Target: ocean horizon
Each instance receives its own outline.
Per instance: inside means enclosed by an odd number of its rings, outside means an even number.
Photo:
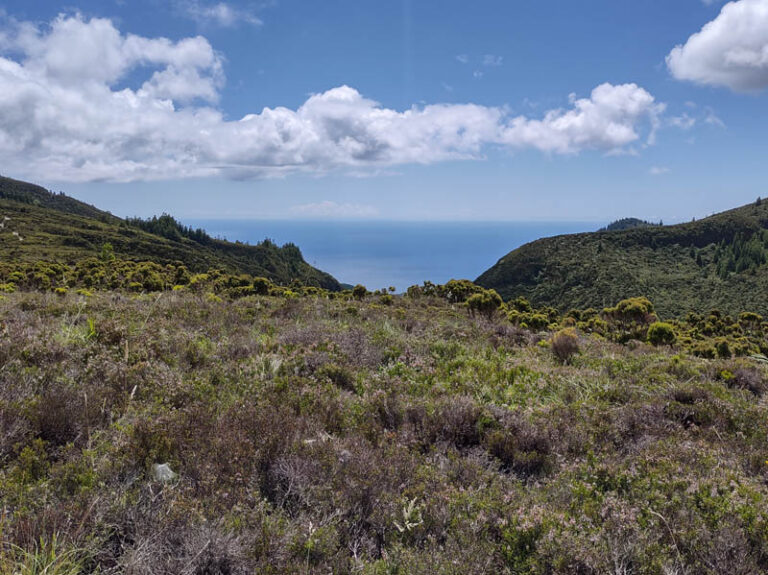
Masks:
[[[605,225],[601,222],[567,221],[544,222],[406,221],[257,220],[185,219],[183,224],[203,229],[212,236],[253,244],[269,239],[280,245],[291,242],[297,245],[308,263],[332,275],[344,284],[362,284],[372,290],[394,286],[397,292],[402,292],[412,285],[420,285],[425,281],[444,283],[451,279],[475,279],[511,250],[536,239],[557,235],[593,231]]]

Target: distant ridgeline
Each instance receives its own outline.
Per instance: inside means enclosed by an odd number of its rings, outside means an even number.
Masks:
[[[262,277],[276,284],[313,286],[334,291],[342,288],[332,276],[307,264],[297,246],[290,244],[281,247],[269,240],[253,245],[212,238],[202,230],[187,228],[167,214],[147,220],[132,218],[125,220],[60,193],[53,193],[33,184],[0,177],[0,250],[2,261],[29,264],[45,261],[62,265],[73,265],[84,260],[103,258],[105,245],[117,261],[145,262],[160,266],[172,265],[194,274],[216,270],[224,274]]]
[[[563,311],[570,309],[603,308],[614,302],[631,297],[646,296],[654,302],[658,311],[666,317],[682,317],[688,312],[706,312],[713,308],[736,314],[746,310],[768,314],[768,202],[759,199],[753,203],[700,220],[671,226],[656,225],[632,219],[619,221],[598,232],[557,236],[531,242],[507,254],[475,281],[482,287],[495,289],[506,301],[522,295],[537,305],[551,306]]]
[[[607,226],[597,231],[618,231],[644,227],[663,226],[663,222],[659,222],[658,224],[635,218],[623,218],[613,222]]]

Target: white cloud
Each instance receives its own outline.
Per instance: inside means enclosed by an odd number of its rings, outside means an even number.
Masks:
[[[490,67],[500,67],[503,63],[503,57],[491,54],[485,54],[482,61],[483,66]]]
[[[124,181],[217,176],[233,178],[277,177],[300,171],[320,174],[339,169],[356,173],[386,169],[403,164],[428,164],[448,160],[482,158],[486,148],[533,149],[559,154],[576,154],[587,149],[620,154],[644,139],[651,143],[664,108],[645,90],[634,84],[597,86],[588,98],[571,98],[568,109],[550,110],[542,118],[512,117],[506,109],[468,104],[439,104],[418,106],[402,111],[387,108],[344,85],[310,97],[297,109],[267,108],[236,121],[227,120],[215,106],[223,80],[221,58],[204,37],[175,41],[121,34],[109,20],[61,16],[44,29],[21,23],[5,31],[6,44],[0,45],[0,163],[6,173],[54,181]],[[132,89],[123,85],[143,73],[147,76],[143,84]]]
[[[290,211],[296,215],[308,217],[329,218],[369,218],[379,215],[379,210],[373,206],[348,203],[344,203],[340,204],[335,202],[326,200],[321,202],[304,204],[293,206]]]
[[[234,7],[227,3],[223,2],[212,4],[207,4],[198,0],[180,0],[178,6],[185,15],[203,25],[213,25],[223,27],[235,27],[242,24],[257,26],[262,24],[261,19],[257,17],[255,13],[251,11]]]
[[[681,114],[683,115],[671,117],[669,120],[669,124],[674,127],[684,130],[688,130],[694,127],[696,123],[696,119],[688,114],[686,113]]]
[[[650,168],[649,172],[651,175],[658,176],[666,174],[670,172],[670,168],[662,166],[654,166]]]
[[[462,64],[467,64],[469,61],[469,56],[465,54],[460,54],[455,57],[458,62]]]
[[[709,85],[724,86],[736,91],[754,91],[768,87],[768,0],[739,0],[725,5],[717,17],[688,39],[685,44],[676,46],[666,58],[668,68],[675,78]]]
[[[635,84],[613,85],[606,83],[595,88],[592,92],[590,98],[572,99],[572,108],[568,110],[554,110],[546,113],[542,120],[534,120],[521,116],[512,119],[503,131],[503,141],[509,145],[535,148],[543,151],[570,154],[586,149],[595,149],[611,152],[618,152],[639,140],[638,125],[647,120],[651,127],[646,141],[652,145],[659,123],[659,119],[665,108],[663,104],[656,103],[652,95]]]
[[[715,113],[711,108],[707,107],[705,110],[706,114],[703,121],[707,124],[722,128],[726,128],[725,124]]]

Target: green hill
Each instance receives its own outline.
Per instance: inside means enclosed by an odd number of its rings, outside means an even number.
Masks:
[[[700,312],[715,308],[734,313],[748,309],[765,315],[768,310],[768,202],[759,201],[700,220],[678,225],[637,227],[625,230],[564,235],[537,240],[510,252],[475,280],[480,286],[494,289],[506,300],[522,295],[537,305],[549,305],[564,311],[571,308],[603,307],[625,298],[641,295],[649,297],[663,316],[680,316],[690,311]]]
[[[32,262],[42,260],[70,263],[100,255],[103,244],[111,244],[117,257],[124,260],[151,261],[163,264],[181,262],[193,272],[203,272],[214,267],[235,274],[243,273],[267,278],[276,283],[286,285],[296,280],[308,285],[337,290],[342,288],[333,277],[307,264],[297,246],[290,244],[281,247],[268,240],[255,245],[213,239],[201,230],[190,230],[166,215],[151,220],[123,219],[62,194],[55,194],[33,184],[0,177],[0,251],[3,261]]]
[[[661,224],[654,223],[636,218],[623,218],[613,222],[604,228],[602,228],[598,231],[619,231],[643,227],[661,226]]]

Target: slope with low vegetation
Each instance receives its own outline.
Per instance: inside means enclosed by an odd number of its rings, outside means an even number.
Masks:
[[[535,308],[522,298],[507,302],[467,281],[413,287],[402,297],[360,287],[344,292],[277,290],[272,295],[244,294],[218,277],[206,278],[197,289],[132,293],[131,288],[77,293],[19,289],[0,297],[0,573],[172,573],[555,574],[594,573],[680,574],[763,573],[768,569],[768,402],[768,323],[754,312],[732,317],[718,310],[676,321],[660,314],[647,298],[633,298],[605,308],[559,314],[555,308]]]
[[[734,314],[746,309],[764,314],[768,313],[768,211],[768,202],[759,201],[697,221],[671,226],[635,227],[627,230],[574,234],[542,239],[525,245],[509,253],[477,279],[478,284],[495,290],[507,300],[522,295],[538,305],[554,306],[563,311],[573,308],[601,308],[621,299],[641,295],[648,296],[665,315],[683,316],[690,311],[701,313],[714,307]]]
[[[136,218],[124,220],[62,194],[52,193],[38,186],[6,178],[0,178],[0,252],[6,262],[37,262],[43,260],[56,264],[73,264],[88,258],[101,256],[105,245],[120,259],[152,262],[159,265],[174,264],[184,266],[193,272],[205,272],[212,268],[264,277],[286,286],[295,280],[303,284],[332,289],[340,289],[338,282],[331,276],[307,264],[297,246],[290,244],[281,247],[268,240],[255,245],[214,239],[201,230],[192,230],[180,224],[169,215],[143,220]]]

